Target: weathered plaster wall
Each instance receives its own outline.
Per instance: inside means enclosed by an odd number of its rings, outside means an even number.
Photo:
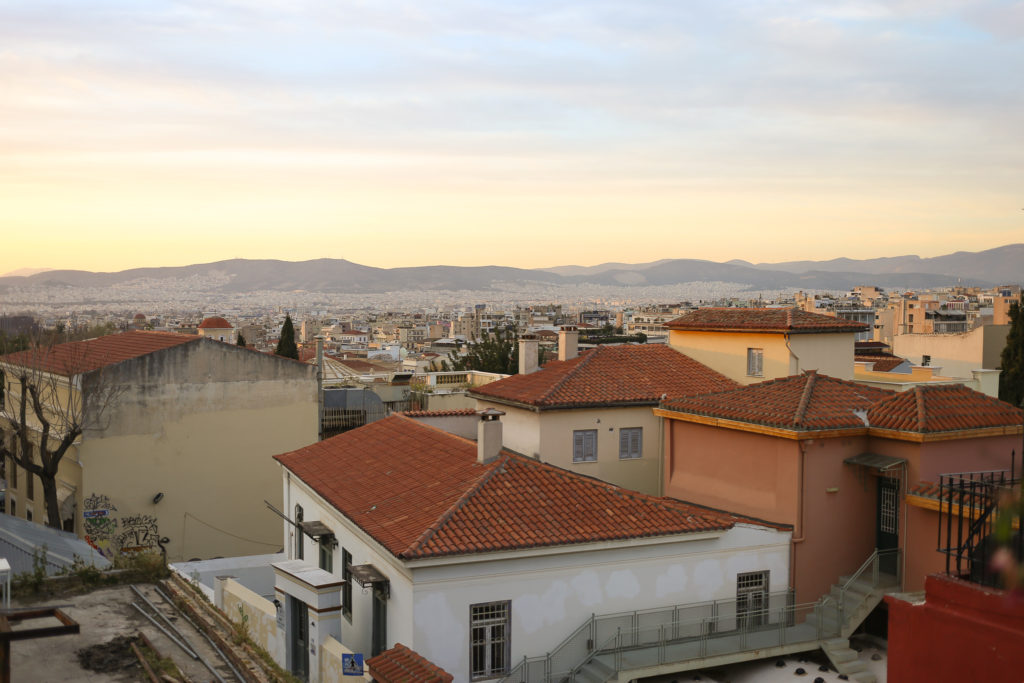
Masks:
[[[168,537],[167,552],[169,561],[272,552],[281,546],[277,527],[263,500],[280,505],[280,474],[272,455],[314,443],[318,432],[315,369],[309,366],[205,339],[116,365],[106,371],[104,381],[123,385],[124,391],[105,422],[105,430],[87,432],[81,446],[83,500],[80,514],[89,520],[90,510],[109,509],[107,516],[114,521],[103,538],[96,536],[93,522],[83,521],[83,533],[92,535],[95,544],[111,553],[119,548],[156,548],[156,537]],[[164,494],[160,502],[152,502],[158,493]]]
[[[736,575],[741,572],[769,570],[771,591],[784,591],[788,586],[788,533],[756,527],[738,526],[717,539],[685,540],[656,545],[604,544],[590,551],[521,557],[517,559],[417,568],[414,563],[415,597],[414,647],[418,652],[453,675],[456,681],[468,681],[470,605],[505,600],[511,601],[510,654],[512,665],[523,658],[546,654],[595,613],[599,615],[736,597]]]
[[[781,334],[736,333],[669,330],[669,345],[685,354],[742,384],[751,384],[773,378],[791,375],[791,355]],[[761,376],[747,376],[747,348],[763,348],[763,372]]]

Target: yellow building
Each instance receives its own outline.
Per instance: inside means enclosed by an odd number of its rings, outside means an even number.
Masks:
[[[669,323],[669,346],[742,384],[751,384],[770,379],[795,375],[811,369],[838,379],[853,379],[855,334],[869,328],[861,323],[791,308],[701,308],[686,314]]]
[[[272,552],[280,548],[279,534],[262,501],[280,504],[282,492],[278,472],[269,455],[315,443],[318,432],[316,367],[199,336],[172,333],[135,331],[56,346],[41,352],[27,351],[0,357],[4,388],[0,422],[4,440],[10,443],[20,418],[21,379],[48,389],[44,414],[53,417],[63,413],[85,429],[60,461],[56,476],[57,498],[63,524],[109,557],[118,552],[165,546],[169,561]],[[40,479],[8,459],[4,466],[7,482],[6,513],[44,523],[47,517]],[[25,422],[38,440],[38,422],[28,410]],[[53,438],[60,438],[60,420],[54,420]]]

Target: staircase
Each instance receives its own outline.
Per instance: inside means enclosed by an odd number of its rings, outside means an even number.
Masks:
[[[875,551],[853,575],[842,577],[829,593],[814,603],[793,605],[791,593],[770,595],[766,609],[754,612],[745,611],[734,601],[722,601],[592,617],[547,655],[524,659],[503,679],[501,683],[604,683],[679,672],[778,656],[821,648],[839,672],[860,683],[874,683],[875,679],[850,647],[848,639],[888,591],[898,587],[897,577],[883,572],[883,561],[899,551]]]

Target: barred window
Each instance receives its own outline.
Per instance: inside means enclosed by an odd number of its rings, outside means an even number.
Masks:
[[[642,457],[642,428],[637,427],[635,428],[624,428],[620,429],[620,444],[619,459],[638,459]]]
[[[470,606],[470,650],[471,680],[477,680],[507,673],[510,654],[509,632],[510,628],[510,600],[478,604]]]

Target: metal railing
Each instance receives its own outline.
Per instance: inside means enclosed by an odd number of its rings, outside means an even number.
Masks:
[[[946,573],[985,585],[998,586],[1001,577],[990,566],[989,559],[1000,541],[995,533],[999,516],[999,505],[1013,500],[1015,493],[1021,490],[1021,477],[1014,471],[997,471],[970,472],[940,475],[939,498],[938,550],[946,555]],[[1020,511],[1013,513],[1014,508],[1008,504],[1004,517],[1011,528],[1004,531],[1006,538],[1001,540],[1019,557],[1024,553],[1024,538],[1019,531],[1021,519]],[[1011,462],[1015,461],[1015,452],[1011,457]]]
[[[593,615],[551,651],[541,656],[525,657],[502,679],[502,683],[532,683],[573,682],[584,679],[580,671],[598,657],[617,672],[623,670],[624,657],[629,658],[631,667],[665,664],[779,646],[817,642],[842,635],[848,617],[856,614],[874,589],[899,583],[901,552],[897,549],[874,552],[839,588],[838,600],[827,594],[814,603],[793,604],[793,590],[770,593],[763,609],[747,609],[750,600],[731,599],[601,615]],[[896,564],[895,577],[883,570],[883,563],[894,556]]]
[[[894,559],[894,579],[898,582],[901,575],[902,552],[898,549],[890,549],[880,550],[876,549],[854,573],[840,588],[840,596],[838,602],[838,620],[840,624],[845,623],[846,616],[855,612],[861,607],[868,598],[868,594],[863,594],[855,590],[856,586],[866,573],[870,570],[870,580],[869,585],[871,589],[880,587],[880,582],[882,575],[882,564],[891,558]],[[851,596],[862,596],[852,605],[848,605]]]

